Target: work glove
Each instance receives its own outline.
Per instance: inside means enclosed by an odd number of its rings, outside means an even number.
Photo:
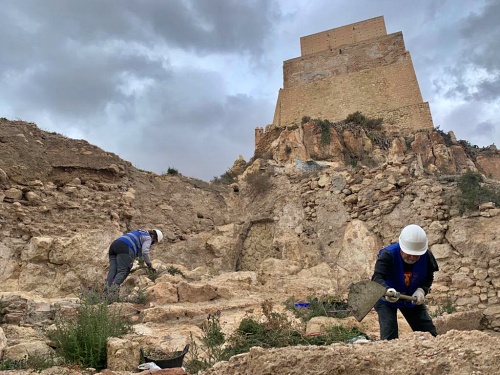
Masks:
[[[413,295],[411,296],[416,297],[416,301],[413,301],[414,304],[418,305],[422,305],[425,301],[425,293],[423,289],[422,288],[418,288],[413,294]]]
[[[398,292],[393,288],[388,288],[386,292],[387,293],[391,295],[385,295],[385,299],[389,302],[394,303],[398,301],[399,299],[400,293]]]
[[[156,269],[151,266],[153,265],[148,265],[148,269],[153,272],[156,273]]]

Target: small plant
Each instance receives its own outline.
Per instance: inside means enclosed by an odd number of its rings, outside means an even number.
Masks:
[[[440,126],[437,126],[435,129],[436,132],[441,135],[444,141],[446,146],[450,147],[453,144],[452,139],[452,138],[449,133],[446,133],[440,129]]]
[[[102,303],[111,303],[119,301],[119,286],[117,285],[108,286],[104,284],[96,284],[85,288],[81,287],[78,296],[81,303],[87,305],[94,305]]]
[[[267,300],[262,303],[263,319],[259,319],[249,316],[243,318],[235,332],[226,338],[222,332],[219,321],[220,313],[209,316],[203,327],[203,337],[199,346],[191,336],[191,351],[185,367],[191,373],[197,373],[210,367],[216,362],[229,359],[233,355],[248,352],[251,347],[258,346],[265,348],[274,348],[301,345],[329,345],[335,342],[345,342],[361,335],[368,337],[356,327],[333,326],[328,328],[320,335],[309,336],[304,333],[304,325],[290,319],[284,314],[273,311],[273,303]]]
[[[102,369],[106,367],[106,340],[110,337],[120,337],[129,332],[130,327],[129,323],[124,321],[116,314],[112,314],[108,309],[108,291],[104,289],[101,296],[95,296],[96,288],[88,294],[86,288],[80,299],[80,305],[78,306],[76,316],[70,317],[61,317],[55,321],[55,329],[46,333],[52,341],[57,351],[68,363],[80,365],[85,368],[90,367],[98,369]]]
[[[130,293],[127,293],[127,297],[125,298],[123,302],[126,302],[140,304],[145,305],[148,301],[148,297],[146,291],[147,287],[143,285],[139,284],[138,286],[133,289]]]
[[[0,371],[12,370],[23,369],[27,369],[26,360],[27,359],[17,360],[6,359],[0,362]]]
[[[190,343],[191,351],[189,358],[186,362],[186,369],[191,373],[196,373],[201,370],[204,370],[213,366],[215,363],[229,358],[223,348],[225,341],[225,335],[222,331],[220,321],[221,311],[217,311],[216,313],[208,315],[207,319],[201,324],[200,328],[202,329],[203,335],[201,339],[201,348],[196,342],[190,333]]]
[[[260,170],[248,174],[246,178],[247,183],[251,194],[255,197],[257,196],[266,194],[270,190],[272,186],[270,173],[266,171],[260,171]]]
[[[227,185],[229,185],[235,182],[236,180],[236,176],[233,174],[229,172],[225,172],[224,174],[220,175],[220,177],[215,177],[210,181],[213,183]]]
[[[286,145],[285,148],[285,153],[286,155],[290,155],[292,151],[292,148],[288,145]]]
[[[438,305],[437,307],[431,315],[433,317],[437,317],[442,315],[446,313],[450,314],[456,311],[456,308],[452,303],[451,299],[448,295],[447,297],[443,304],[442,305]]]
[[[174,275],[178,274],[183,277],[185,277],[182,271],[176,267],[174,266],[170,266],[167,268],[167,272],[170,274],[176,276]]]
[[[318,298],[316,297],[307,297],[308,307],[296,307],[294,298],[292,297],[285,302],[285,307],[289,310],[293,312],[295,316],[306,322],[314,317],[321,316],[331,316],[339,318],[344,318],[350,315],[349,314],[347,302],[342,300],[338,296],[324,295]]]
[[[307,123],[311,120],[311,117],[309,116],[303,116],[301,122],[302,126],[303,125]]]
[[[481,185],[483,180],[480,174],[474,172],[468,171],[459,178],[457,182],[457,186],[460,191],[458,199],[459,201],[459,210],[461,214],[467,211],[477,210],[480,204],[491,201],[500,206],[500,192],[496,190],[485,187]]]
[[[155,282],[155,280],[159,277],[159,273],[156,269],[148,267],[146,267],[146,275],[151,281]]]
[[[361,112],[358,111],[348,115],[345,121],[349,124],[351,122],[367,128],[370,129],[377,130],[381,129],[381,125],[383,121],[383,119],[382,118],[370,119],[363,115]]]
[[[332,123],[327,120],[314,119],[314,123],[321,128],[321,143],[322,145],[326,145],[330,144],[331,140],[331,136],[330,129],[332,127]]]
[[[170,175],[177,175],[179,173],[178,170],[172,167],[169,167],[167,170],[167,174]]]

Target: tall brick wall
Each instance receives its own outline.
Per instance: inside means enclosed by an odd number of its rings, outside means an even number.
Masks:
[[[300,38],[301,52],[302,56],[313,53],[333,49],[346,44],[354,44],[366,40],[386,35],[387,34],[385,24],[384,18],[381,16],[355,23],[306,36]]]
[[[362,70],[369,69],[398,62],[405,58],[406,50],[402,33],[398,32],[372,40],[350,45],[346,45],[341,48],[314,53],[285,61],[283,65],[283,86],[285,89],[306,84],[321,79],[334,75],[342,75]]]
[[[308,116],[315,118],[328,119],[332,121],[345,119],[348,114],[359,111],[365,114],[406,106],[418,103],[423,103],[410,55],[406,53],[403,60],[389,65],[338,76],[333,76],[307,84],[286,89],[280,90],[277,110],[280,123],[273,124],[284,126],[292,124],[300,124],[303,116]]]

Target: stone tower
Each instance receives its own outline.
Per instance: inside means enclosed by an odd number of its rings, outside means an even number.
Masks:
[[[389,133],[406,134],[422,129],[433,129],[433,123],[428,103],[423,101],[410,55],[405,47],[402,32],[387,34],[384,20],[382,16],[302,37],[300,38],[301,56],[283,62],[283,87],[279,92],[272,127],[282,127],[301,123],[303,116],[334,121],[343,120],[351,113],[358,111],[371,118],[383,118],[383,129]],[[256,140],[264,135],[259,127],[256,132]]]

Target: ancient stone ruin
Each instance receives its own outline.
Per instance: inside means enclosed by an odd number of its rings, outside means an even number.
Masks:
[[[266,133],[273,127],[282,127],[300,124],[304,116],[334,121],[343,120],[351,113],[359,111],[371,118],[383,118],[383,125],[388,132],[406,135],[421,130],[428,130],[434,128],[428,102],[423,102],[410,54],[406,49],[402,32],[387,34],[384,20],[382,16],[306,36],[300,38],[301,56],[283,62],[283,87],[279,92],[272,126],[267,128]],[[263,128],[256,128],[256,145],[258,145],[264,132]]]

